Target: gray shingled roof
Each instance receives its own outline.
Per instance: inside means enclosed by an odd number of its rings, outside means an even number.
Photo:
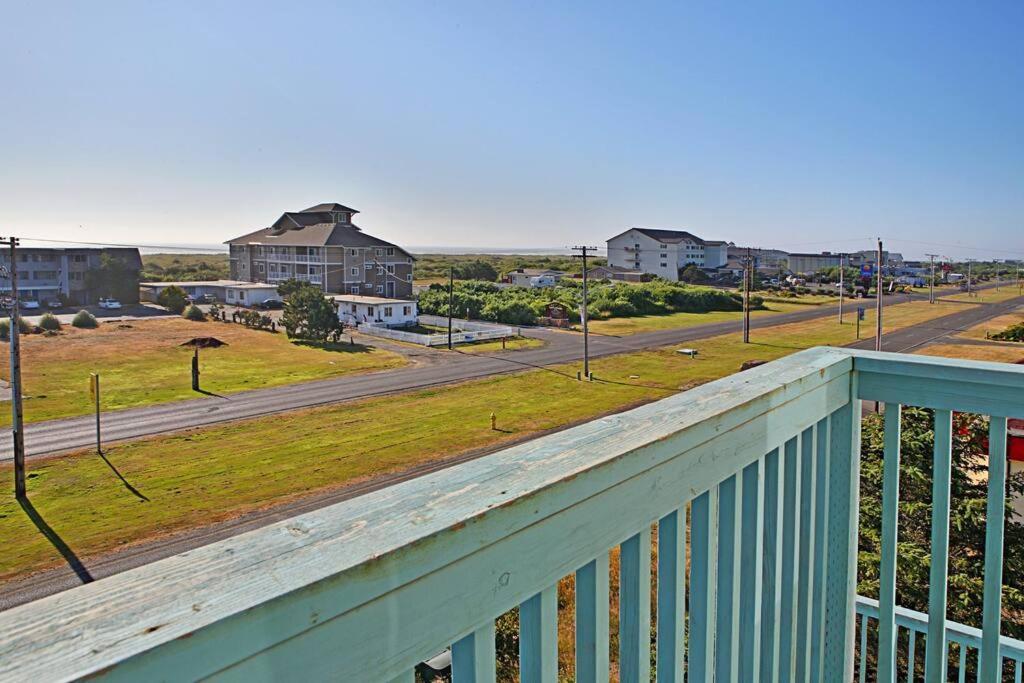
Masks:
[[[705,241],[689,232],[674,230],[633,227],[609,239],[614,239],[634,230],[665,243],[678,243],[688,238],[698,244],[705,244]]]
[[[342,212],[359,213],[359,210],[336,203],[322,203],[303,210],[302,213],[331,212]]]

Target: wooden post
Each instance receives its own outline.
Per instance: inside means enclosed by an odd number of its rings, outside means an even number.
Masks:
[[[96,449],[98,454],[102,455],[101,438],[100,407],[100,377],[98,373],[90,373],[90,392],[94,401],[95,417],[96,445]]]
[[[194,353],[191,364],[192,368],[192,389],[195,391],[200,391],[199,374],[199,347],[197,343],[194,347]]]

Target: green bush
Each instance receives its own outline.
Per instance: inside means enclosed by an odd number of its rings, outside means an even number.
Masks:
[[[47,331],[58,331],[61,329],[62,325],[58,318],[50,312],[46,312],[41,318],[38,326]]]
[[[98,327],[98,320],[90,313],[83,309],[78,312],[74,317],[71,323],[75,328],[94,328]]]
[[[665,314],[679,312],[737,311],[742,309],[741,295],[711,288],[657,279],[650,282],[638,284],[610,282],[592,284],[589,291],[588,315],[593,319]],[[452,299],[453,315],[517,325],[530,324],[543,315],[550,302],[565,305],[573,321],[579,321],[579,306],[582,301],[582,283],[573,279],[563,279],[555,287],[539,288],[510,287],[502,289],[489,282],[474,281],[456,282]],[[420,312],[430,315],[448,316],[449,297],[447,285],[434,285],[419,295]],[[751,296],[751,303],[756,309],[764,306],[761,297]]]
[[[0,318],[0,340],[7,341],[10,339],[10,318]],[[22,318],[18,317],[19,329],[23,335],[30,332],[31,328],[27,322]]]
[[[992,335],[992,339],[1007,341],[1024,342],[1024,321],[1010,326],[1001,332]]]
[[[165,308],[172,313],[179,314],[183,312],[188,304],[187,294],[182,288],[172,285],[161,291],[157,298],[157,303]]]
[[[183,311],[183,317],[189,320],[196,321],[206,321],[206,315],[197,305],[191,304]]]

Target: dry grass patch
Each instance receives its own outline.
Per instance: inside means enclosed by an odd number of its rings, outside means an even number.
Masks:
[[[195,322],[180,317],[102,324],[97,329],[79,329],[66,325],[58,337],[22,336],[22,365],[26,421],[37,421],[90,413],[88,382],[90,372],[100,372],[104,410],[113,410],[198,397],[191,389],[191,349],[180,345],[196,337],[212,336],[228,344],[218,349],[200,349],[201,385],[207,391],[222,394],[400,366],[406,362],[399,354],[361,345],[336,344],[317,347],[290,342],[284,334],[253,330],[240,325],[210,321]],[[0,378],[9,379],[9,368],[0,363]],[[0,412],[0,424],[9,424],[9,415]]]

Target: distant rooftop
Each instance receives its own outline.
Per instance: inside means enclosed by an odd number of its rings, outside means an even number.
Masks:
[[[413,300],[409,299],[397,299],[380,297],[344,294],[329,295],[335,301],[339,302],[369,305],[384,305],[407,304],[412,304],[417,303]]]

